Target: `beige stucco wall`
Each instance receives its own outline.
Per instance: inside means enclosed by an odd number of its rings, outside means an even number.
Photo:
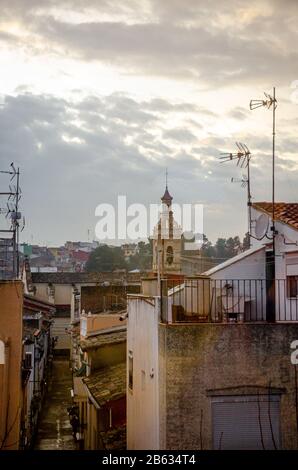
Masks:
[[[58,336],[58,340],[55,346],[56,351],[57,350],[68,350],[70,349],[71,337],[70,333],[66,330],[68,330],[70,326],[70,318],[60,317],[55,317],[54,320],[51,330],[51,333],[52,337],[57,336]]]
[[[102,330],[109,329],[115,327],[124,327],[127,323],[126,319],[120,321],[120,313],[110,314],[86,315],[81,315],[80,319],[81,323],[81,337],[88,336]]]
[[[22,407],[21,380],[22,338],[22,320],[23,298],[23,283],[20,281],[8,281],[4,282],[0,282],[0,339],[5,345],[5,364],[0,365],[0,447],[4,450],[12,450],[20,448],[19,447],[21,405]],[[3,442],[5,435],[6,437],[4,444]]]
[[[71,284],[54,284],[54,298],[50,297],[49,292],[49,288],[47,283],[37,283],[33,285],[35,285],[36,289],[36,296],[42,300],[47,301],[52,301],[58,305],[70,305],[73,293],[73,289]]]
[[[126,342],[122,342],[124,343],[114,344],[109,345],[96,349],[88,350],[86,354],[88,364],[90,364],[91,370],[92,372],[100,368],[110,366],[121,363],[121,362],[125,362],[126,358]]]

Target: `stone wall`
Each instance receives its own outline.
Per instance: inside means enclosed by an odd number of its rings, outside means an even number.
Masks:
[[[86,314],[90,311],[93,313],[98,313],[104,310],[108,310],[113,308],[114,305],[116,309],[117,304],[125,306],[126,302],[126,295],[130,293],[139,293],[140,289],[140,285],[131,286],[113,285],[108,286],[81,286],[81,310],[85,310]]]
[[[203,449],[212,449],[211,402],[207,390],[234,387],[268,386],[285,389],[281,399],[281,425],[282,447],[286,449],[297,449],[295,368],[290,361],[290,345],[293,340],[298,339],[298,324],[271,324],[251,323],[249,324],[211,324],[173,325],[159,324],[160,414],[160,441],[162,448],[173,449],[200,449],[202,440]]]

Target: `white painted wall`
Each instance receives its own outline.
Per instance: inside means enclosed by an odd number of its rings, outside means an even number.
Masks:
[[[219,269],[209,277],[213,279],[266,279],[265,253],[265,248],[262,250],[256,251],[249,256],[245,257],[238,261],[222,269]]]
[[[277,318],[282,321],[298,321],[298,299],[296,298],[292,299],[287,297],[286,283],[284,281],[290,275],[298,275],[298,232],[285,224],[277,222],[276,226],[278,233],[276,240],[276,262],[275,266],[276,274],[276,308]]]
[[[276,254],[275,265],[275,271],[276,285],[275,289],[276,295],[276,313],[278,321],[298,321],[298,298],[291,299],[287,297],[286,283],[287,275],[298,275],[298,231],[292,228],[288,225],[278,221],[276,221],[275,225],[278,233],[275,239]],[[261,212],[253,208],[252,213],[252,218],[256,219],[260,216]],[[270,241],[266,238],[261,241],[253,241],[254,245],[266,244]],[[297,262],[293,261],[295,257],[294,252],[297,252]],[[271,220],[269,217],[269,228],[271,225]],[[268,235],[271,235],[270,229]]]
[[[128,364],[130,352],[133,354],[133,390],[131,391],[128,386],[128,376],[127,379],[127,444],[129,450],[140,449],[159,449],[159,387],[158,364],[158,327],[160,314],[159,311],[159,301],[157,297],[147,297],[134,295],[133,297],[128,296],[127,352],[127,376],[129,368]]]
[[[54,318],[54,322],[51,328],[51,331],[52,337],[57,336],[58,336],[58,341],[56,344],[55,349],[70,349],[70,334],[65,331],[69,328],[70,319],[69,318],[57,317],[58,318]]]

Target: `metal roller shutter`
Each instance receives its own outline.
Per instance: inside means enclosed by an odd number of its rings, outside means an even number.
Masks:
[[[247,396],[220,396],[212,398],[212,418],[213,440],[213,448],[225,450],[232,449],[250,450],[257,449],[280,449],[280,395],[251,395]]]

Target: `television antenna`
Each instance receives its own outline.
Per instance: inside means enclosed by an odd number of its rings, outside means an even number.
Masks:
[[[19,168],[15,168],[14,163],[10,163],[10,170],[0,170],[0,174],[8,175],[10,178],[10,183],[14,180],[14,184],[8,184],[8,191],[0,192],[0,196],[7,197],[6,208],[2,207],[0,209],[0,214],[5,215],[5,218],[10,220],[10,228],[8,229],[0,228],[0,233],[6,234],[6,238],[1,238],[2,243],[2,247],[4,247],[5,255],[5,260],[3,268],[3,272],[0,272],[0,277],[7,278],[19,278],[19,235],[20,221],[23,217],[19,211],[19,204],[22,194],[19,182],[20,175]],[[12,246],[12,266],[9,266],[9,246]],[[24,223],[21,230],[24,228]]]
[[[241,179],[232,178],[231,182],[235,182],[240,183],[243,188],[247,187],[247,196],[248,218],[248,225],[249,239],[251,241],[252,233],[252,222],[251,209],[252,201],[250,181],[250,167],[251,153],[247,146],[240,142],[236,142],[236,146],[237,148],[236,152],[222,153],[220,158],[221,162],[219,163],[224,163],[232,161],[236,161],[237,166],[243,169],[247,169],[247,175],[243,175]],[[252,243],[249,240],[249,245]]]
[[[276,124],[276,110],[277,106],[276,91],[275,87],[273,87],[273,95],[271,96],[270,94],[264,93],[265,99],[259,100],[250,100],[250,109],[253,110],[262,107],[264,107],[268,109],[272,108],[272,223],[271,227],[272,237],[272,256],[271,273],[270,302],[270,308],[267,309],[268,313],[267,318],[268,321],[275,321],[276,318],[275,311],[276,298],[275,289],[275,239],[277,232],[275,226],[275,146]]]
[[[236,178],[232,177],[231,180],[232,183],[241,183],[241,187],[243,188],[247,187],[248,181],[248,179],[246,175],[242,175],[242,178]]]

